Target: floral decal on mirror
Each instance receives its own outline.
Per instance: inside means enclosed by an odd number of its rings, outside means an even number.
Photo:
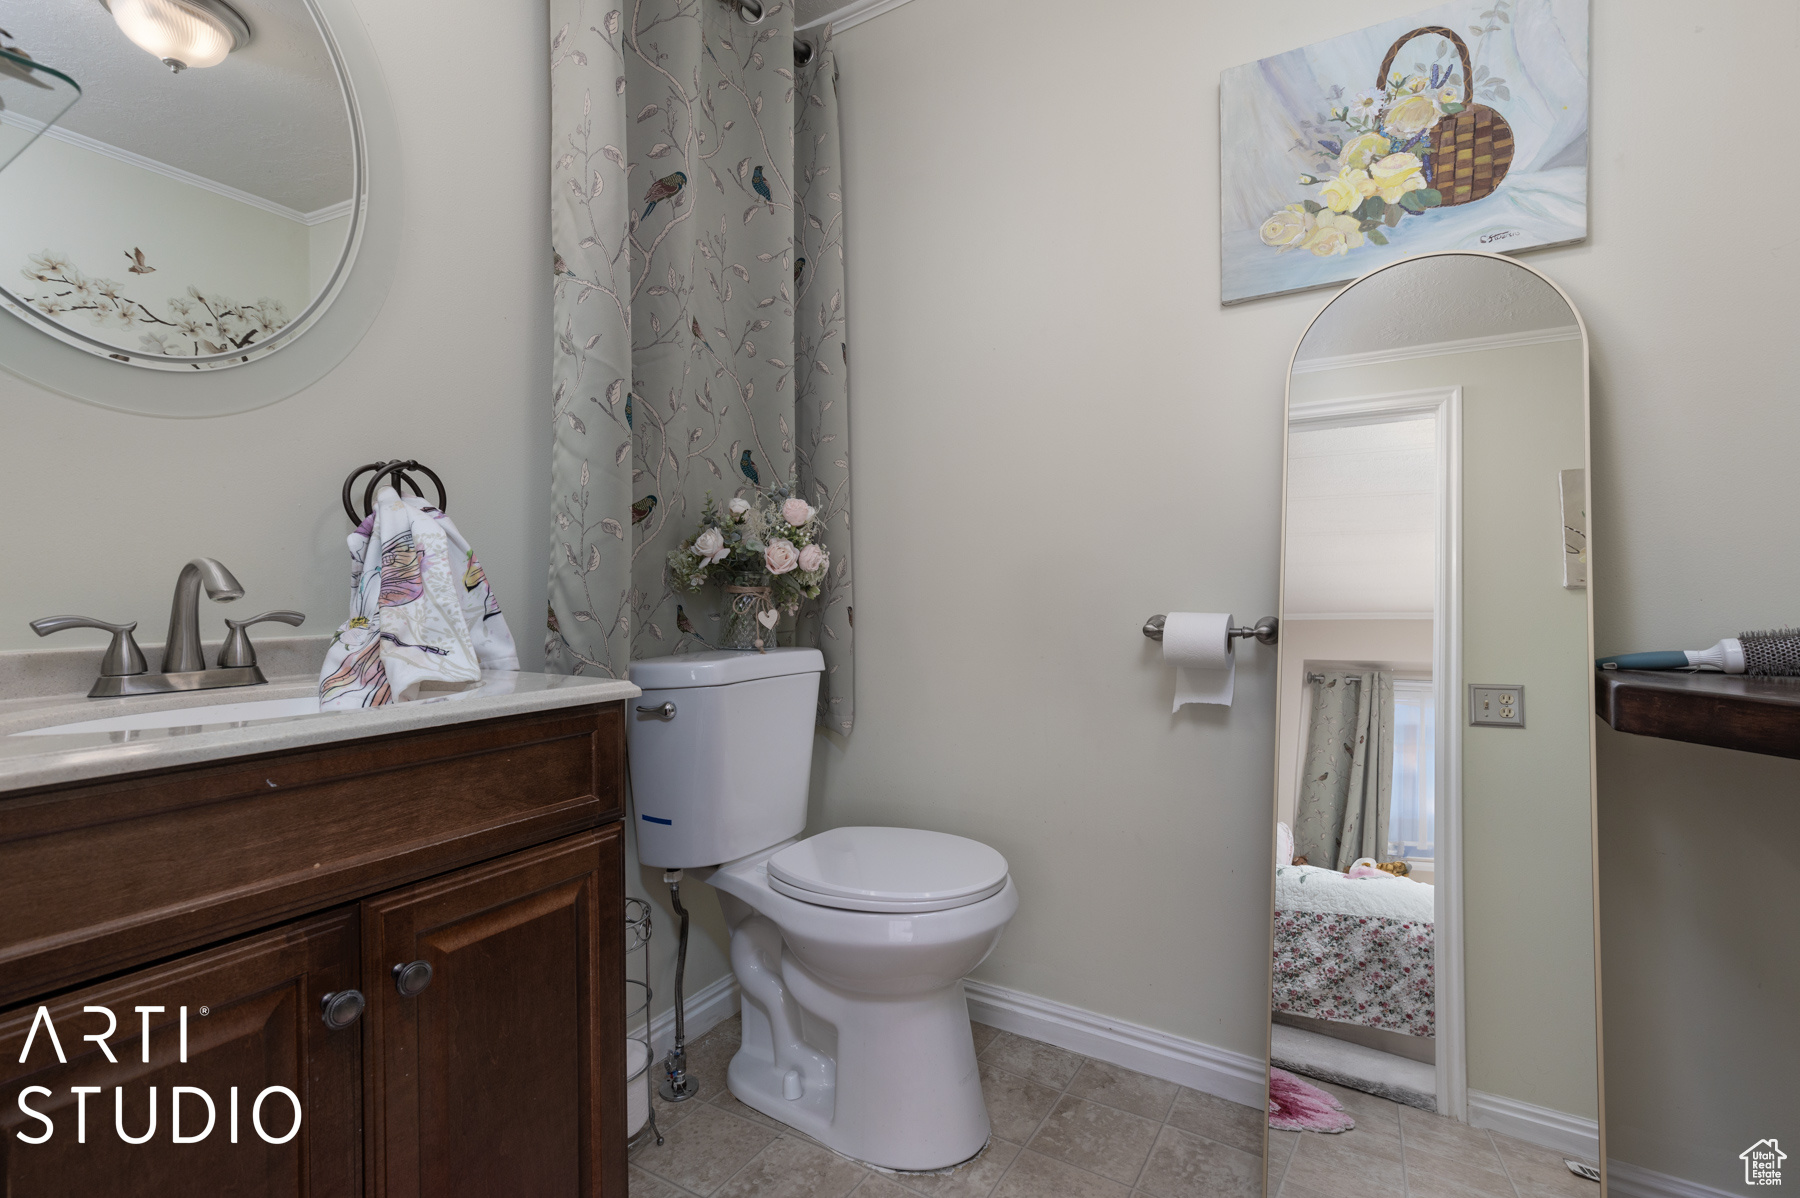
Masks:
[[[85,316],[93,327],[92,337],[124,348],[176,357],[216,355],[249,348],[288,324],[290,318],[282,302],[264,297],[249,305],[189,285],[184,294],[159,300],[160,312],[147,297],[110,278],[91,276],[76,267],[65,254],[49,250],[30,256],[22,274],[37,287],[25,299],[36,311],[68,326],[76,316]],[[139,247],[125,253],[128,273],[142,276],[157,272]],[[134,333],[138,334],[135,344],[124,340]]]

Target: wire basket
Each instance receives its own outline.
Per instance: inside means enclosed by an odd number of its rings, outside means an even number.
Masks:
[[[650,975],[649,946],[652,935],[651,906],[642,899],[627,897],[625,901],[625,952],[627,960],[627,1002],[626,1025],[629,1030],[626,1045],[626,1127],[629,1146],[634,1147],[643,1140],[653,1136],[657,1144],[663,1143],[663,1137],[656,1125],[651,1100],[651,1067],[654,1056],[650,1038],[650,1005],[653,994],[648,980]],[[630,978],[630,957],[638,952],[642,978]],[[642,997],[634,1007],[632,997],[634,993]]]

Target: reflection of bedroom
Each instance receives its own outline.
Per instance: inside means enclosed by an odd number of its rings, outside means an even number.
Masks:
[[[1438,499],[1435,418],[1296,426],[1291,430],[1284,670],[1279,708],[1278,821],[1273,1015],[1277,1056],[1300,1072],[1424,1105],[1435,1096],[1434,880],[1435,702],[1432,684]]]

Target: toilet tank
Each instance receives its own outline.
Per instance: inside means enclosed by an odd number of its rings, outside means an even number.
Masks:
[[[814,648],[785,648],[765,652],[714,651],[641,660],[630,664],[629,679],[643,690],[643,697],[627,701],[629,764],[640,863],[665,869],[709,866],[735,860],[799,834],[804,828],[822,654]],[[672,702],[675,712],[665,716],[656,710]]]

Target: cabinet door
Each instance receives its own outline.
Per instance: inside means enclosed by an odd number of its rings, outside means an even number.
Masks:
[[[362,1051],[360,1026],[332,1031],[320,1016],[323,995],[356,987],[359,965],[357,911],[350,907],[45,1001],[54,1044],[33,1002],[0,1015],[0,1193],[35,1198],[324,1198],[350,1198],[361,1190],[360,1096]],[[251,1123],[258,1096],[277,1085],[297,1095],[303,1113],[298,1133],[281,1144],[268,1144]],[[295,1118],[291,1101],[275,1092],[261,1103],[261,1126],[270,1138],[285,1138]],[[20,1138],[44,1136],[44,1124],[20,1110],[21,1092],[35,1085],[52,1091],[25,1095],[25,1103],[54,1124],[47,1141],[34,1145]],[[107,1032],[108,1017],[87,1007],[106,1007],[118,1025],[103,1047],[85,1038]],[[181,1007],[187,1007],[186,1062],[182,1063]],[[133,1139],[155,1129],[147,1142],[136,1146],[121,1138],[119,1126]],[[174,1125],[174,1087],[193,1088],[179,1096],[179,1128]],[[152,1007],[146,1052],[142,1007]],[[193,1137],[210,1128],[199,1142],[175,1143],[174,1134]],[[99,1092],[77,1096],[72,1087],[99,1087]]]
[[[616,824],[363,902],[364,975],[370,983],[370,1082],[366,1099],[370,1195],[388,1198],[625,1198],[621,830]],[[429,982],[411,997],[402,994],[395,967],[422,961],[432,969]]]

